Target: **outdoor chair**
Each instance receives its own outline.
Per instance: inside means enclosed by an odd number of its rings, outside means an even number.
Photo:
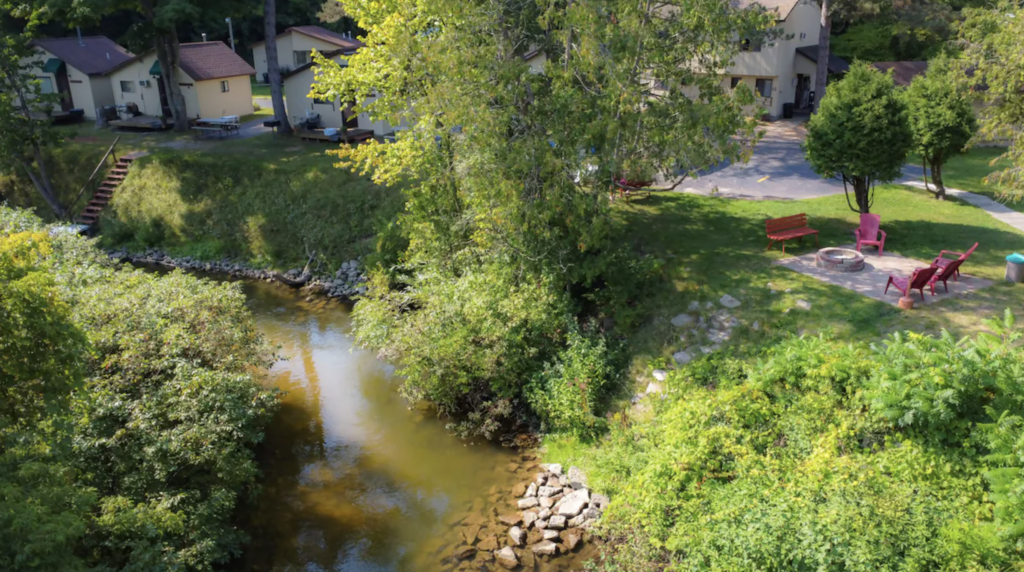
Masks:
[[[957,261],[961,262],[961,263],[967,260],[979,245],[980,244],[976,242],[971,248],[964,253],[944,250],[941,251],[939,256],[934,259],[932,265],[941,268],[943,268]],[[960,274],[958,265],[953,277],[956,282]],[[953,259],[945,258],[946,255],[954,255],[959,258]]]
[[[947,261],[950,262],[944,266],[934,266],[939,269],[931,280],[931,283],[934,291],[934,284],[941,281],[944,285],[946,293],[948,290],[948,279],[952,277],[955,279],[955,275],[958,273],[960,265],[964,262],[963,258],[951,261]]]
[[[923,301],[926,299],[922,288],[927,286],[931,286],[931,290],[933,297],[935,295],[933,277],[939,269],[935,266],[931,266],[926,268],[920,268],[915,270],[910,278],[902,278],[890,275],[884,293],[887,293],[890,286],[897,288],[905,297],[909,297],[912,290],[919,290]]]
[[[880,216],[876,214],[861,213],[860,218],[860,227],[855,230],[856,242],[856,250],[860,253],[862,245],[876,246],[878,250],[878,256],[882,256],[886,237],[885,231],[880,230]]]

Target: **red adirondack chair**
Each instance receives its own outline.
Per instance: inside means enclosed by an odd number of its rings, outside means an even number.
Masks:
[[[965,262],[980,244],[976,242],[969,250],[964,253],[942,250],[939,256],[934,259],[932,265],[941,268],[943,268],[957,261]],[[956,282],[960,274],[958,265],[953,277]],[[954,259],[950,259],[943,257],[948,254],[957,256],[958,258]]]
[[[944,285],[946,292],[948,292],[948,286],[947,282],[949,278],[953,277],[955,280],[955,276],[958,272],[960,265],[964,262],[963,258],[947,262],[950,262],[946,265],[941,267],[937,266],[940,270],[932,277],[931,282],[934,291],[934,284],[941,281]]]
[[[886,294],[890,286],[894,286],[905,296],[909,296],[912,290],[919,290],[923,301],[926,300],[922,289],[927,286],[931,287],[932,295],[935,295],[933,277],[939,268],[935,266],[931,266],[926,268],[920,268],[915,270],[910,278],[902,278],[890,275],[888,281],[885,291]]]
[[[862,245],[870,245],[877,246],[878,250],[878,255],[882,256],[886,237],[886,233],[879,228],[880,224],[880,216],[876,214],[861,213],[860,218],[860,227],[855,230],[856,242],[856,250],[860,253]]]

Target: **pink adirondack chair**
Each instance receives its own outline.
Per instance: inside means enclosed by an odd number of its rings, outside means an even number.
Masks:
[[[882,256],[886,237],[885,231],[880,230],[880,216],[876,214],[861,213],[860,218],[860,227],[855,230],[856,242],[856,250],[860,253],[862,245],[869,245],[877,246],[878,250],[878,256]]]
[[[964,253],[942,250],[939,256],[934,259],[932,265],[940,268],[944,268],[954,262],[958,261],[963,262],[967,260],[979,245],[980,244],[976,242],[971,248]],[[958,265],[953,277],[956,282],[960,274]],[[945,258],[945,255],[954,255],[959,258],[953,259]]]
[[[960,265],[965,261],[962,259],[958,259],[956,260],[948,261],[949,263],[944,266],[936,266],[940,270],[932,277],[931,282],[933,289],[935,284],[941,281],[944,285],[946,292],[948,292],[948,284],[947,282],[951,277],[955,279],[955,275],[958,273]]]
[[[923,288],[927,286],[931,286],[931,290],[933,297],[935,294],[933,277],[939,268],[935,266],[931,266],[926,268],[920,268],[915,270],[910,278],[902,278],[891,275],[889,277],[885,291],[886,294],[890,286],[894,286],[905,296],[909,296],[913,289],[919,290],[923,301],[925,300]]]

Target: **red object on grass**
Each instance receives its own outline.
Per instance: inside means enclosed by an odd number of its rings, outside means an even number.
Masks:
[[[803,213],[776,219],[770,219],[766,221],[766,228],[767,236],[770,240],[767,250],[770,250],[773,244],[781,241],[783,244],[783,253],[785,253],[785,241],[790,239],[797,238],[813,234],[818,245],[818,231],[807,227],[807,215]]]
[[[943,268],[957,261],[962,262],[966,261],[979,245],[977,242],[965,253],[943,250],[941,251],[939,256],[934,259],[932,265],[941,268]],[[943,257],[948,254],[958,256],[958,259],[950,259]],[[958,265],[957,269],[954,274],[954,280],[958,279],[960,274]]]
[[[894,286],[905,296],[909,297],[912,290],[920,290],[922,301],[926,300],[925,299],[923,288],[930,285],[932,294],[935,295],[934,284],[933,278],[939,268],[935,266],[931,266],[926,268],[920,268],[915,270],[910,278],[902,278],[890,275],[886,287],[885,292],[886,294],[890,286]]]
[[[878,255],[882,256],[886,237],[886,233],[880,230],[880,216],[876,214],[862,213],[860,216],[860,227],[855,230],[856,242],[856,250],[860,253],[862,245],[877,246],[878,250]]]

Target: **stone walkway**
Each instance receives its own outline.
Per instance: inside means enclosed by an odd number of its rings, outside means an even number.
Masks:
[[[947,195],[959,198],[985,211],[993,217],[1011,226],[1024,233],[1024,213],[1019,212],[987,197],[971,192],[948,188],[946,190]],[[925,188],[924,182],[904,180],[899,183],[920,188]]]
[[[882,257],[877,256],[873,248],[863,248],[865,267],[863,271],[851,273],[832,272],[816,266],[816,252],[780,260],[773,263],[818,279],[823,282],[848,289],[873,299],[896,305],[902,294],[892,286],[885,294],[886,285],[890,275],[906,278],[910,276],[915,269],[926,267],[931,263],[907,258],[886,252]],[[930,290],[926,287],[924,304],[930,304],[949,298],[969,295],[975,291],[992,285],[991,281],[962,274],[959,281],[950,280],[948,284],[949,292],[939,283],[936,288],[936,295],[931,295]],[[913,297],[917,305],[922,303],[919,293],[914,292]],[[840,247],[854,249],[856,245],[844,245]]]

